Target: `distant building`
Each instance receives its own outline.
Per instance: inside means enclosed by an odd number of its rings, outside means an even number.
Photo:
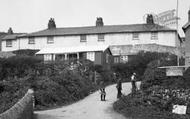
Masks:
[[[7,34],[4,32],[0,32],[0,52],[2,50],[1,47],[2,47],[1,44],[2,38]]]
[[[185,65],[188,65],[189,67],[190,63],[190,9],[188,12],[188,22],[183,26],[183,30],[185,34]]]
[[[9,38],[10,36],[5,37],[2,43],[2,51],[10,51],[24,49],[29,49],[40,50],[40,53],[46,49],[52,49],[52,51],[56,51],[53,49],[63,49],[67,48],[68,49],[67,54],[80,53],[77,49],[83,47],[87,48],[95,47],[99,48],[99,46],[125,45],[148,44],[155,44],[174,47],[180,47],[181,43],[181,40],[175,29],[173,29],[155,24],[151,15],[147,16],[147,23],[143,24],[118,25],[104,25],[102,17],[97,18],[95,26],[77,27],[57,28],[54,19],[50,18],[47,29],[23,35],[18,35],[11,39]],[[63,50],[58,53],[54,53],[50,51],[45,54],[51,54],[53,58],[50,59],[55,60],[62,54],[66,54]],[[74,47],[76,47],[75,50],[77,51],[68,52],[68,51]],[[80,56],[75,55],[76,58],[80,58]],[[92,57],[95,58],[95,56],[92,52]],[[47,55],[44,55],[45,60]]]
[[[12,51],[19,49],[19,47],[16,49],[15,49],[14,45],[20,42],[18,41],[17,36],[19,36],[25,34],[23,33],[14,33],[11,27],[7,30],[9,31],[7,33],[2,39],[2,44],[1,42],[2,47],[2,51],[3,51],[7,51],[7,50],[5,50],[5,46],[7,49],[10,49],[8,51]]]
[[[154,16],[155,22],[156,23],[163,26],[166,26],[173,29],[177,29],[177,28],[179,17],[178,17],[175,9],[171,10],[165,11],[161,13],[159,13],[159,14]]]

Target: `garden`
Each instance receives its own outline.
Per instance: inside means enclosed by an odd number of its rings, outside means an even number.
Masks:
[[[97,69],[97,66],[94,66],[92,62],[88,60],[83,60],[52,62],[44,62],[40,59],[38,57],[25,55],[18,55],[20,56],[16,56],[6,59],[0,59],[0,113],[5,111],[15,104],[18,100],[22,98],[29,88],[31,88],[34,90],[35,100],[35,110],[43,110],[47,109],[54,108],[72,103],[77,101],[85,97],[94,91],[98,89],[98,85],[94,82],[93,71],[98,70],[105,72],[101,74],[102,78],[100,79],[107,83],[107,85],[114,82],[113,78],[106,77],[106,75],[112,77],[106,74],[112,74],[112,73],[100,67]]]
[[[190,117],[190,82],[189,78],[190,74],[190,70],[189,68],[184,72],[183,76],[166,76],[166,74],[165,69],[161,69],[157,67],[166,66],[176,66],[177,64],[176,60],[177,61],[175,56],[172,56],[169,58],[164,55],[160,56],[162,57],[158,57],[150,61],[142,74],[141,79],[141,85],[140,90],[138,90],[134,95],[130,94],[126,96],[123,96],[121,99],[114,103],[114,108],[115,110],[129,118],[130,117],[134,119],[189,119]],[[182,105],[187,107],[186,112],[186,114],[179,114],[173,113],[174,107],[177,105]],[[182,58],[179,63],[182,64],[184,60]]]

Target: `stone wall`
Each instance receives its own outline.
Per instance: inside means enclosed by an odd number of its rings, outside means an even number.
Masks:
[[[33,90],[29,89],[28,91],[23,98],[18,101],[15,105],[8,110],[1,114],[0,115],[0,119],[32,119],[33,117]]]

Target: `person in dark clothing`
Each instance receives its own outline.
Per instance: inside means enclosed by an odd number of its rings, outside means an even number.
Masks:
[[[100,91],[101,97],[101,101],[105,101],[106,93],[105,88],[101,88]]]
[[[132,95],[135,94],[137,89],[136,84],[136,73],[133,73],[131,77],[131,81],[132,89]]]
[[[119,78],[117,82],[116,88],[117,88],[118,93],[117,94],[117,98],[120,98],[122,95],[122,91],[121,93],[122,87],[122,82],[120,78]]]
[[[101,101],[105,101],[106,93],[105,89],[105,85],[104,81],[100,81],[100,95]]]

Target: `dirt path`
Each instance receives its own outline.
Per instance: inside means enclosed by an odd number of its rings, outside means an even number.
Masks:
[[[37,111],[35,112],[36,116],[37,119],[126,119],[124,116],[115,112],[114,111],[112,105],[117,99],[116,96],[117,94],[116,85],[113,85],[106,87],[106,93],[107,93],[106,97],[106,101],[100,101],[100,95],[98,91],[90,95],[82,100],[71,105],[65,106],[55,109],[43,111]],[[122,84],[123,90],[121,91],[125,94],[127,94],[130,92],[131,88],[131,87],[130,83],[124,83]]]

